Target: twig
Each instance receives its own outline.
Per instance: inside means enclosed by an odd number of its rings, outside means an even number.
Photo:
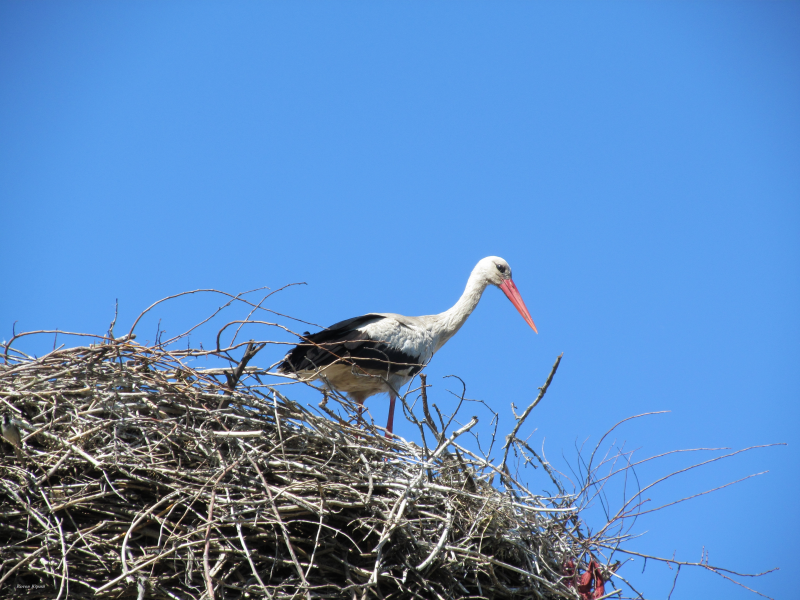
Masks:
[[[434,548],[423,562],[416,566],[417,571],[422,571],[428,567],[436,558],[446,543],[453,523],[454,514],[452,510],[448,507],[447,515],[447,519],[441,536],[438,542]]]
[[[303,589],[307,590],[309,586],[302,568],[299,563],[288,531],[281,517],[276,505],[269,486],[257,464],[248,456],[247,458],[258,474],[266,491],[269,498],[270,506],[276,519],[280,526],[286,546],[289,552],[300,580],[302,581]]]
[[[670,600],[675,588],[680,571],[682,565],[678,564],[675,575],[667,600]]]
[[[117,320],[118,314],[118,299],[115,299],[115,312],[114,317],[109,327],[107,335],[110,339],[114,339],[113,331]]]
[[[509,449],[512,443],[515,439],[520,428],[531,412],[539,403],[543,398],[555,374],[563,356],[563,352],[557,358],[543,386],[539,388],[539,392],[536,398],[527,408],[521,416],[517,417],[517,422],[514,428],[510,434],[506,436],[506,442],[503,448],[504,452],[502,464],[504,470],[508,471],[506,466]]]

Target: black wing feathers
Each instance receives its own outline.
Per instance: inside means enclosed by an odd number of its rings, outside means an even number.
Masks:
[[[419,357],[415,357],[390,346],[384,342],[369,339],[359,328],[372,322],[386,318],[379,315],[364,315],[339,322],[322,331],[305,336],[302,343],[290,351],[278,368],[278,372],[287,373],[314,370],[339,361],[365,368],[393,372],[409,370],[409,375],[414,375],[420,371],[423,365],[419,364]]]

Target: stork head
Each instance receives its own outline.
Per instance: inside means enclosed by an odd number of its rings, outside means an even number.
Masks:
[[[487,283],[499,287],[517,309],[521,315],[536,333],[538,332],[530,314],[516,286],[513,281],[510,267],[504,259],[495,256],[491,256],[483,259],[478,263],[477,268]]]

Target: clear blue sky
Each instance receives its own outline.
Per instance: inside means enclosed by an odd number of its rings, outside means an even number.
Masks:
[[[684,476],[651,497],[670,501],[763,470],[765,475],[637,522],[642,551],[699,561],[704,546],[712,563],[744,571],[783,569],[753,585],[777,599],[796,596],[800,435],[800,6],[797,2],[575,3],[409,2],[405,3],[3,2],[0,6],[0,209],[2,228],[0,338],[9,339],[14,321],[18,330],[47,328],[104,333],[120,300],[119,334],[152,301],[175,292],[211,287],[233,292],[305,281],[267,301],[269,307],[322,325],[374,310],[426,315],[447,309],[457,298],[475,261],[493,253],[507,259],[541,334],[535,336],[498,290],[488,290],[476,313],[427,369],[434,399],[446,408],[451,372],[466,379],[468,397],[483,399],[503,415],[500,431],[511,427],[509,403],[527,405],[561,351],[565,359],[549,393],[524,432],[559,465],[622,418],[652,410],[672,412],[625,425],[615,438],[644,455],[680,448],[790,444],[745,455]],[[139,341],[152,340],[159,317],[168,335],[203,317],[221,302],[209,297],[166,306],[140,325]],[[756,597],[713,575],[683,569],[672,599]],[[674,574],[661,565],[634,563],[623,570],[648,597],[667,598]],[[640,472],[643,481],[687,462],[675,460]],[[248,336],[287,340],[289,335],[253,327]],[[282,347],[270,347],[258,358],[259,365],[279,359]],[[378,397],[367,402],[377,419],[385,419],[385,402]],[[547,487],[537,471],[529,479],[534,489]],[[47,345],[33,340],[24,347],[40,353]],[[413,438],[411,427],[401,422],[397,432]],[[210,345],[212,330],[192,339]]]

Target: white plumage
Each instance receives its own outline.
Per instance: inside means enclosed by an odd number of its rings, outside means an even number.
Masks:
[[[488,257],[479,261],[469,277],[465,291],[454,306],[441,314],[411,317],[390,313],[372,313],[337,323],[318,333],[305,335],[302,342],[288,353],[278,370],[304,381],[319,379],[335,390],[346,393],[357,403],[362,404],[368,397],[380,393],[390,393],[390,405],[387,431],[392,432],[395,400],[401,388],[417,374],[443,345],[458,331],[475,308],[488,285],[496,285],[506,294],[529,325],[536,331],[536,327],[511,277],[511,270],[506,261],[498,257]]]

